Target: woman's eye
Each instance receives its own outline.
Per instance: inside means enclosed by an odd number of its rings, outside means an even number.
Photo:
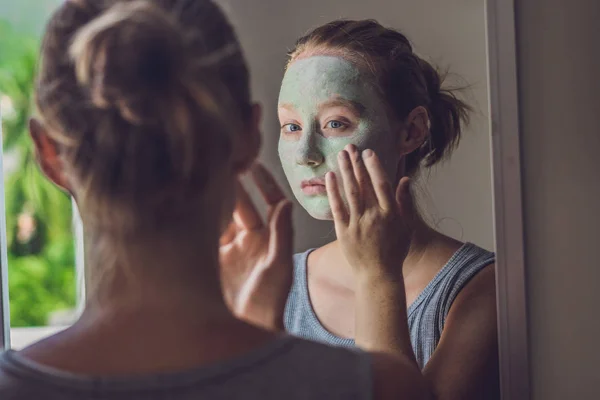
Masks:
[[[334,120],[332,121],[331,121],[326,124],[326,128],[337,129],[343,128],[346,126],[342,122]]]
[[[302,130],[300,126],[296,124],[291,123],[283,126],[284,131],[289,133],[298,131]]]

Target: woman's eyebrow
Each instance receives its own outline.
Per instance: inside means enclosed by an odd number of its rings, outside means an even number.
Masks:
[[[359,102],[351,100],[340,98],[334,98],[336,99],[329,100],[320,104],[319,107],[319,112],[327,108],[334,107],[344,107],[349,109],[353,111],[356,115],[360,117],[364,112],[366,108],[364,105]]]
[[[278,108],[287,109],[285,110],[291,111],[295,111],[296,108],[291,104],[289,103],[282,103],[278,105]]]

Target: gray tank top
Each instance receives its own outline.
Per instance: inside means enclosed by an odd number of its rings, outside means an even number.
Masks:
[[[495,254],[470,243],[466,243],[456,252],[407,309],[411,343],[419,364],[422,369],[431,357],[440,339],[448,313],[453,302],[460,291],[471,278],[485,267],[495,262]],[[328,331],[319,321],[311,304],[308,291],[307,276],[307,259],[312,249],[294,256],[294,282],[285,308],[285,328],[290,333],[308,339],[336,346],[349,347],[355,347],[354,340],[337,336]]]
[[[255,399],[268,400],[275,399],[298,400],[310,399],[319,400],[342,399],[362,400],[372,398],[373,387],[370,355],[360,351],[329,347],[321,344],[286,336],[236,359],[184,372],[148,376],[109,378],[82,376],[44,366],[24,358],[14,351],[0,352],[0,400],[142,400]]]

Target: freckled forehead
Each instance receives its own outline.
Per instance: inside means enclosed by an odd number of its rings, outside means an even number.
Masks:
[[[368,94],[373,95],[371,80],[350,62],[342,58],[329,56],[314,56],[293,62],[287,70],[282,83],[279,99],[279,104],[287,103],[295,105],[312,100],[325,100],[334,96],[338,96],[354,101],[361,101]]]
[[[326,56],[315,56],[296,61],[291,64],[286,73],[284,80],[297,79],[303,79],[321,82],[325,80],[340,80],[348,83],[357,81],[360,77],[360,70],[347,60],[338,57]]]

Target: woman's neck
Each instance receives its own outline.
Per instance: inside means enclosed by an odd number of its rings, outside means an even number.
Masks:
[[[125,245],[114,246],[106,235],[87,235],[88,285],[87,305],[81,320],[90,321],[123,315],[142,318],[146,315],[168,315],[174,324],[177,320],[184,322],[196,323],[203,319],[219,318],[229,314],[222,295],[219,276],[218,239],[215,235],[199,235],[190,232],[186,234],[176,234],[146,235],[136,238],[128,238]]]
[[[445,242],[452,241],[458,245],[460,243],[430,228],[421,217],[417,217],[409,251],[403,263],[402,272],[405,279],[423,270],[422,266],[428,262],[432,255],[431,252],[437,252],[438,247],[443,247]],[[332,277],[339,284],[349,289],[353,290],[355,283],[353,270],[346,260],[338,239],[322,247],[316,251],[313,259],[319,264],[326,268],[314,268],[312,272],[320,276],[322,274],[330,279]],[[434,244],[439,243],[440,246]]]
[[[432,243],[441,238],[443,235],[431,228],[423,219],[420,215],[416,215],[414,230],[408,254],[404,261],[403,268],[403,272],[405,277],[414,272],[426,257]]]

